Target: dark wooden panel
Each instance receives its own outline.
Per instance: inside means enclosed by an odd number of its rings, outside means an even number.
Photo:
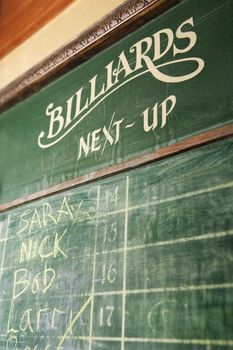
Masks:
[[[1,0],[0,3],[0,58],[8,53],[39,29],[75,0],[27,0]]]

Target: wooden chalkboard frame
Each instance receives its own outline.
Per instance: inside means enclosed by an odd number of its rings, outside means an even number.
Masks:
[[[215,56],[222,58],[225,52],[225,67],[231,67],[232,51],[229,51],[232,35],[226,40],[230,23],[227,15],[232,7],[231,0],[223,1],[228,5],[220,12],[214,10],[219,7],[218,0],[211,0],[198,9],[195,0],[130,0],[107,17],[3,90],[0,95],[1,109],[6,111],[0,120],[2,155],[0,159],[1,176],[0,229],[1,259],[0,340],[8,348],[43,349],[88,348],[137,349],[168,348],[233,349],[232,329],[233,281],[232,275],[233,215],[231,196],[233,192],[232,170],[233,154],[233,109],[230,107],[232,82],[228,85],[229,69],[217,71],[220,59],[208,59],[216,52],[215,43],[223,42],[228,50]],[[166,90],[166,95],[175,93],[180,103],[166,131],[166,140],[162,143],[162,133],[153,134],[153,147],[143,148],[149,123],[139,134],[138,128],[131,129],[132,139],[125,133],[120,142],[122,153],[118,158],[118,144],[101,163],[97,163],[98,157],[90,157],[87,163],[77,163],[82,171],[68,171],[76,162],[73,156],[64,161],[80,135],[78,128],[64,142],[57,145],[53,155],[37,149],[37,131],[46,130],[41,122],[44,109],[54,92],[58,91],[57,102],[65,92],[67,86],[88,80],[86,73],[89,68],[91,77],[111,56],[105,57],[110,50],[130,48],[129,41],[135,42],[136,36],[152,32],[160,20],[170,29],[183,16],[193,12],[193,18],[201,20],[202,29],[196,27],[200,46],[195,53],[206,62],[206,71],[192,84]],[[107,101],[106,105],[80,128],[86,132],[102,125],[107,125],[114,109],[120,117],[125,105],[127,125],[140,115],[142,104],[137,111],[133,106],[134,101],[148,105],[153,97],[149,90],[158,97],[165,94],[163,84],[151,84],[147,76]],[[130,146],[137,137],[140,146],[130,153]],[[57,155],[61,154],[61,167],[54,166]],[[56,182],[51,176],[59,170],[61,175]],[[19,145],[19,152],[10,158],[15,146]],[[165,11],[164,15],[146,23],[151,18]],[[128,147],[129,151],[126,158],[123,153]],[[165,12],[170,6],[178,4],[169,11]],[[132,37],[123,37],[132,31]],[[130,89],[136,98],[131,98]],[[120,101],[123,107],[116,108]],[[38,171],[29,171],[38,166]],[[142,23],[146,24],[134,32]],[[95,59],[92,72],[90,66]],[[140,88],[148,83],[148,88]],[[68,92],[64,99],[72,95]]]
[[[182,0],[129,0],[80,35],[72,41],[32,68],[0,91],[0,111],[4,111],[37,91],[41,88],[78,65],[87,60],[105,48],[118,41],[119,39],[132,32],[150,19],[155,17],[175,5],[182,2]],[[175,144],[165,147],[143,156],[139,156],[119,164],[110,166],[51,187],[0,205],[0,212],[27,202],[33,201],[41,197],[48,196],[61,191],[108,176],[153,162],[160,159],[212,142],[218,139],[227,137],[233,135],[233,123],[222,127],[190,137]]]

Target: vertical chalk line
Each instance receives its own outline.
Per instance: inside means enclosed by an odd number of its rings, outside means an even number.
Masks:
[[[9,213],[8,218],[7,227],[6,231],[5,242],[4,246],[3,257],[5,256],[5,252],[7,240],[9,228],[10,223],[10,219],[11,217]],[[9,332],[10,324],[11,315],[12,311],[13,303],[13,296],[12,294],[10,309],[8,318],[7,329],[7,333]],[[3,269],[4,262],[4,258],[2,261],[2,267]],[[13,291],[12,292],[13,294]]]
[[[125,212],[124,241],[123,261],[123,281],[122,300],[122,324],[121,343],[121,350],[124,350],[125,340],[125,314],[126,294],[126,283],[127,263],[127,253],[128,225],[128,206],[129,186],[129,178],[127,175],[126,179],[126,183],[125,202]]]
[[[1,280],[3,270],[4,260],[4,254],[5,244],[6,240],[4,238],[3,243],[4,241],[3,252],[0,268],[0,282]],[[1,235],[3,226],[3,222],[1,220],[0,225],[0,237]]]
[[[3,225],[3,221],[1,221],[0,224],[0,236],[1,238],[2,229]],[[0,240],[1,240],[2,239],[0,239]]]
[[[98,222],[99,205],[100,197],[100,186],[98,186],[97,199],[96,214],[95,233],[94,245],[93,262],[92,282],[91,298],[91,304],[90,319],[89,338],[89,350],[91,350],[92,346],[92,342],[93,326],[93,320],[94,304],[95,284],[96,263],[96,250],[97,242]]]
[[[4,269],[5,253],[6,249],[7,239],[9,228],[10,220],[11,216],[10,214],[8,215],[6,231],[3,246],[2,258],[0,268],[0,283],[1,289],[5,288],[2,286],[2,277]],[[1,222],[0,230],[0,234],[2,233],[3,223]],[[12,301],[11,299],[11,303],[12,305]],[[9,324],[9,320],[8,318],[8,322]],[[8,330],[8,325],[7,328]]]
[[[10,214],[8,215],[6,231],[5,236],[3,248],[2,258],[1,262],[0,271],[0,277],[1,279],[2,275],[4,268],[4,264],[5,254],[7,239],[9,227],[11,214],[10,216]],[[1,235],[3,225],[2,221],[1,223],[0,229],[0,233]]]

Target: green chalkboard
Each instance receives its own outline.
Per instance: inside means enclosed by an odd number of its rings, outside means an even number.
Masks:
[[[1,213],[0,233],[0,349],[29,349],[44,350],[67,349],[168,350],[233,350],[233,209],[232,205],[233,189],[233,139],[229,138],[164,160],[74,189]]]
[[[232,92],[233,82],[231,78],[233,55],[232,51],[233,31],[232,20],[233,4],[232,0],[186,0],[146,24],[134,32],[48,85],[30,97],[0,115],[0,203],[5,203],[95,171],[154,151],[208,130],[232,123]]]

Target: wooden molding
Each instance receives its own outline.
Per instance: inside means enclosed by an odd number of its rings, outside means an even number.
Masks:
[[[118,40],[134,30],[149,19],[158,15],[182,0],[129,0],[80,35],[68,44],[63,47],[2,89],[0,91],[0,111],[3,111],[38,90],[43,86],[89,58],[95,54]]]
[[[228,125],[211,130],[185,139],[163,148],[161,148],[143,156],[139,156],[124,162],[107,167],[96,171],[62,183],[40,191],[0,205],[0,212],[5,211],[14,207],[34,201],[46,196],[48,196],[85,184],[120,173],[121,172],[130,170],[168,157],[183,152],[202,146],[207,144],[233,135],[233,124],[228,124]]]

